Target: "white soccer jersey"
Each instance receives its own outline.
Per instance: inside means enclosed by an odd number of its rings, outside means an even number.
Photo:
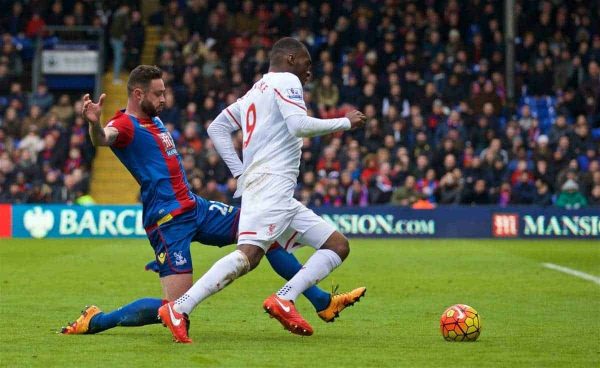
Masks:
[[[226,109],[227,118],[235,129],[243,129],[243,176],[259,173],[283,176],[296,182],[299,172],[299,167],[301,155],[302,139],[291,134],[285,122],[286,118],[293,115],[307,115],[306,108],[303,98],[303,89],[299,78],[291,73],[277,73],[271,72],[266,74],[241,98]]]

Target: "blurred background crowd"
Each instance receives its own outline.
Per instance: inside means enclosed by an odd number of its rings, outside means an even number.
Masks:
[[[366,129],[304,140],[297,199],[310,206],[365,206],[371,204],[390,204],[423,208],[449,204],[550,205],[573,209],[600,204],[600,9],[596,1],[516,1],[516,53],[515,70],[516,98],[509,101],[505,84],[505,49],[502,1],[477,0],[373,1],[211,1],[207,0],[161,1],[161,10],[144,18],[138,10],[139,2],[57,1],[0,1],[3,11],[0,20],[0,202],[72,202],[88,192],[94,153],[87,136],[87,126],[76,112],[80,110],[79,96],[54,94],[43,83],[31,92],[28,71],[32,64],[34,39],[50,24],[103,26],[113,55],[105,67],[128,70],[139,63],[145,24],[162,26],[155,63],[163,69],[168,101],[160,116],[176,142],[193,191],[210,199],[234,203],[235,180],[215,152],[205,129],[218,112],[244,94],[268,69],[269,47],[280,37],[293,36],[305,43],[313,58],[313,80],[305,87],[304,96],[310,115],[322,118],[340,117],[355,107],[369,116]],[[241,135],[234,136],[236,148],[241,149]],[[121,83],[117,72],[113,83]]]

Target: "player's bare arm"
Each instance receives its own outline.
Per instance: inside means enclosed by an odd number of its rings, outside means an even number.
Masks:
[[[101,113],[104,100],[106,98],[106,94],[101,95],[98,102],[94,103],[88,94],[83,96],[82,116],[89,124],[89,132],[91,140],[94,146],[109,146],[116,140],[118,133],[118,129],[111,127],[107,127],[103,128],[100,122]]]

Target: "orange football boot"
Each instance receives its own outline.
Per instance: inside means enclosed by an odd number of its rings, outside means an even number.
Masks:
[[[266,299],[263,304],[263,307],[267,313],[269,313],[272,318],[276,318],[284,327],[286,329],[295,334],[306,336],[309,336],[313,334],[313,330],[309,323],[303,319],[296,309],[293,302],[279,298],[275,293]]]
[[[192,343],[192,341],[189,337],[188,334],[190,324],[188,316],[184,313],[178,313],[174,308],[174,302],[170,302],[165,304],[158,309],[158,315],[164,326],[168,327],[172,334],[175,342],[186,343]]]
[[[62,328],[61,331],[62,334],[87,334],[89,330],[89,325],[92,318],[102,312],[99,308],[93,305],[91,306],[86,306],[85,308],[75,322],[67,324],[69,325]]]
[[[332,294],[330,302],[328,306],[323,310],[318,312],[319,317],[326,322],[334,322],[335,318],[339,317],[339,313],[347,307],[352,305],[360,300],[360,298],[364,296],[366,292],[366,287],[359,287],[349,292],[340,294],[336,294],[335,291]]]

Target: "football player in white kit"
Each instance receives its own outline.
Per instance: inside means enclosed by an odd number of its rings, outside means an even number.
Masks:
[[[275,43],[271,52],[269,71],[241,98],[222,112],[209,127],[208,132],[216,148],[238,181],[237,195],[241,195],[242,201],[237,250],[217,261],[183,296],[159,309],[159,316],[178,342],[191,342],[188,336],[188,315],[201,301],[220,290],[237,278],[255,268],[273,242],[295,232],[303,244],[309,244],[317,250],[300,270],[276,293],[267,298],[263,305],[265,310],[291,332],[302,335],[312,335],[313,329],[297,312],[294,301],[302,292],[323,279],[349,255],[349,243],[345,237],[312,211],[293,198],[299,172],[302,138],[357,128],[364,125],[366,118],[360,111],[352,111],[343,118],[325,120],[308,117],[303,97],[303,86],[311,77],[311,60],[309,52],[302,43],[292,38],[283,38]],[[236,154],[230,134],[240,128],[243,132],[243,163]]]

